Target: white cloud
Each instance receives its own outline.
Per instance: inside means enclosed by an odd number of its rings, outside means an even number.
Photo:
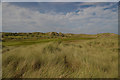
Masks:
[[[32,11],[31,9],[27,8],[20,7],[8,4],[9,3],[3,3],[3,31],[11,31],[16,32],[36,31],[49,32],[53,31],[60,32],[64,32],[81,33],[93,33],[108,32],[117,33],[118,25],[117,17],[117,12],[113,12],[112,9],[110,9],[104,10],[105,7],[109,7],[107,6],[100,6],[84,8],[78,9],[79,11],[78,13],[72,12],[66,14],[62,14],[56,13],[54,11],[54,14],[50,13],[43,13],[45,14],[38,12],[40,11]]]

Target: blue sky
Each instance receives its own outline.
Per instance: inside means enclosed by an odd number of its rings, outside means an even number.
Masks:
[[[84,3],[83,2],[79,3],[81,2],[53,2],[55,3],[51,2],[39,2],[41,3],[35,2],[14,2],[9,4],[15,5],[21,7],[27,8],[31,8],[33,10],[37,10],[41,12],[42,13],[49,12],[53,11],[57,13],[61,12],[67,14],[65,13],[72,12],[76,11],[77,13],[77,9],[80,8],[95,7],[99,5],[102,6],[109,5],[112,3],[107,3],[103,2],[105,3],[100,2],[93,5],[94,4],[89,4],[89,3],[86,5],[79,5]],[[114,5],[113,5],[109,7],[106,7],[110,9],[117,7],[115,3]]]
[[[105,33],[109,32],[112,33],[118,33],[118,9],[117,2],[4,2],[6,3],[2,3],[3,14],[3,22],[2,27],[3,32],[34,32],[38,31],[43,32],[49,32],[53,31],[55,32],[74,33],[84,33],[88,34]]]

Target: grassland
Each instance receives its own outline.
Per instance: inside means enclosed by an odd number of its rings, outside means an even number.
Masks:
[[[116,34],[106,33],[93,35],[77,34],[62,34],[56,36],[55,34],[39,34],[33,37],[32,38],[29,34],[26,38],[26,34],[25,36],[14,35],[10,36],[10,35],[4,33],[4,39],[0,39],[3,40],[2,59],[2,67],[3,71],[2,77],[5,78],[114,78],[118,77],[118,49],[119,51],[118,44],[118,37]]]

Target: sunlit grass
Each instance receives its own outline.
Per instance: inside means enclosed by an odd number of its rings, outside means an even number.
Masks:
[[[46,39],[32,40],[28,40],[14,41],[8,41],[1,43],[5,46],[15,46],[24,45],[28,45],[40,43],[44,43],[54,41],[65,41],[78,40],[87,40],[96,39],[94,38],[62,38],[64,39],[60,38],[54,38],[56,39],[52,38],[54,39]]]
[[[26,78],[113,78],[118,77],[118,41],[116,37],[116,39],[110,38],[97,38],[99,39],[82,40],[78,40],[69,42],[69,40],[65,42],[66,41],[58,40],[41,44],[35,44],[26,46],[22,46],[22,45],[17,47],[11,46],[5,46],[4,50],[8,50],[4,52],[2,56],[3,58],[3,78],[19,78],[17,77]]]

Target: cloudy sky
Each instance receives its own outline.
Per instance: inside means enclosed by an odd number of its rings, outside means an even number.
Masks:
[[[2,0],[2,2],[116,2],[120,1],[120,0]]]
[[[118,6],[117,2],[3,2],[2,5],[3,12],[2,13],[2,28],[3,32],[34,32],[38,31],[43,32],[49,32],[53,31],[55,32],[74,33],[84,33],[88,34],[105,33],[109,32],[112,33],[118,33]]]

